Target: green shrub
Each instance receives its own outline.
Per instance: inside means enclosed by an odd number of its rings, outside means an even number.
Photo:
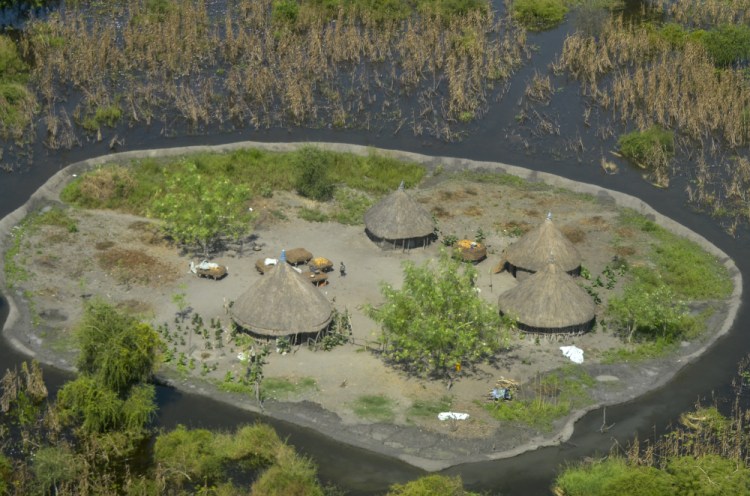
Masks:
[[[21,82],[25,80],[28,73],[28,66],[24,63],[19,54],[15,44],[9,36],[4,35],[0,35],[0,82]]]
[[[275,464],[262,473],[258,479],[252,484],[250,494],[254,496],[287,496],[291,495],[308,496],[324,496],[324,492],[317,479],[317,471],[315,465],[308,458],[299,456],[290,447],[282,446],[278,453]]]
[[[298,193],[305,197],[320,201],[327,201],[333,198],[335,187],[330,176],[329,171],[331,160],[331,156],[323,151],[313,147],[305,147],[294,153],[293,159],[295,168],[297,173],[296,178],[295,187]]]
[[[729,24],[707,31],[700,39],[717,67],[729,67],[736,63],[747,62],[750,58],[750,26],[743,24]]]
[[[636,494],[655,496],[677,494],[671,491],[670,480],[668,475],[650,467],[633,467],[628,465],[624,459],[617,457],[611,457],[604,461],[591,463],[569,468],[556,478],[555,484],[561,494],[568,496],[594,496]]]
[[[393,484],[390,488],[386,496],[479,496],[479,494],[464,490],[460,476],[452,477],[434,474],[421,477],[405,484]]]
[[[299,5],[297,0],[274,0],[272,7],[272,12],[273,20],[277,22],[288,23],[294,24],[297,20],[299,13]]]
[[[664,160],[671,158],[674,154],[674,134],[671,130],[666,130],[658,126],[652,126],[644,131],[635,131],[621,136],[618,140],[618,145],[622,155],[644,168],[653,168],[663,163]]]
[[[554,27],[562,22],[568,10],[563,0],[514,0],[512,7],[513,17],[521,24],[525,27],[531,30],[545,30]]]

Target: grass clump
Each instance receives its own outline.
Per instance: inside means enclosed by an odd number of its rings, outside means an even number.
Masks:
[[[726,24],[713,29],[709,30],[699,38],[716,66],[724,68],[743,64],[750,60],[750,26],[743,24]]]
[[[330,220],[329,216],[325,213],[318,209],[311,209],[306,207],[302,207],[298,210],[297,214],[299,218],[309,222],[327,222]]]
[[[112,104],[110,105],[97,107],[93,115],[91,115],[84,119],[81,124],[84,129],[90,132],[96,132],[103,126],[114,127],[117,122],[122,118],[122,109],[116,104]]]
[[[568,10],[563,0],[514,0],[512,7],[513,17],[522,25],[528,29],[538,31],[549,29],[555,27],[563,21]]]
[[[421,477],[413,481],[403,484],[393,484],[390,488],[386,496],[422,496],[426,495],[435,496],[478,496],[480,494],[464,490],[461,476],[452,477],[434,474]]]
[[[357,398],[352,407],[354,413],[358,416],[368,420],[384,422],[390,421],[394,419],[393,404],[392,400],[382,395],[364,395]]]
[[[618,140],[618,144],[621,154],[641,167],[651,169],[658,167],[664,159],[669,160],[674,154],[674,134],[671,130],[666,130],[658,126],[653,126],[643,131],[635,131],[621,136]]]
[[[261,388],[264,398],[277,399],[282,399],[308,391],[312,391],[317,390],[317,384],[314,378],[310,377],[297,378],[288,378],[282,377],[278,378],[270,377],[263,379]]]

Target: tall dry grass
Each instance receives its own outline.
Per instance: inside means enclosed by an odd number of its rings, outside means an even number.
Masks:
[[[750,146],[750,85],[741,69],[717,69],[701,44],[688,40],[682,48],[676,48],[647,25],[633,25],[613,16],[596,36],[577,32],[567,37],[560,56],[553,65],[554,72],[568,74],[581,82],[583,93],[622,123],[644,130],[655,124],[676,131],[678,150],[696,157],[691,167],[681,166],[691,180],[686,189],[690,203],[716,216],[725,218],[725,228],[731,234],[735,233],[739,224],[750,220],[750,204],[744,191],[750,186],[743,159],[730,156]],[[689,3],[699,10],[706,23],[744,15],[739,9],[748,1],[729,2],[677,2],[673,8],[688,12]],[[665,156],[649,174],[649,180],[660,186],[667,186],[675,168]],[[613,135],[611,127],[596,131],[603,138]]]
[[[180,1],[179,7],[154,15],[145,0],[136,0],[123,9],[96,13],[75,7],[30,25],[23,50],[36,61],[33,77],[39,87],[45,115],[55,116],[59,102],[67,98],[75,104],[74,119],[79,123],[101,106],[117,102],[129,123],[150,123],[154,118],[171,122],[175,116],[193,129],[227,122],[258,127],[294,125],[367,127],[375,122],[396,121],[399,129],[411,118],[410,128],[452,139],[454,124],[483,116],[497,81],[507,79],[529,53],[524,31],[491,11],[475,11],[451,20],[427,14],[400,21],[374,20],[365,13],[355,17],[342,10],[333,21],[309,4],[302,4],[298,22],[290,25],[273,21],[271,0],[240,0],[230,3],[223,14],[209,12],[203,0]],[[54,129],[55,118],[48,119]]]

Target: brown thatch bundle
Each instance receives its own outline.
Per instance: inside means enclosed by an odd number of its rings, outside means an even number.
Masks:
[[[289,264],[296,265],[306,263],[312,259],[313,257],[312,253],[305,249],[300,247],[292,249],[286,251],[286,259]]]
[[[529,272],[537,272],[546,266],[552,256],[556,264],[564,271],[572,275],[580,274],[581,256],[577,249],[552,222],[550,214],[547,219],[538,227],[530,231],[506,249],[504,256],[508,263],[510,272],[515,276],[517,270]]]
[[[284,252],[276,267],[239,297],[234,303],[231,309],[232,319],[241,327],[255,334],[271,337],[316,333],[326,328],[332,320],[333,309],[326,297],[306,279],[286,264]]]
[[[432,216],[427,210],[404,191],[403,181],[398,189],[373,206],[365,213],[364,218],[366,229],[373,237],[385,240],[400,240],[420,238],[427,238],[433,234],[435,225]]]
[[[497,301],[501,314],[516,318],[520,329],[532,332],[577,332],[591,330],[595,316],[595,304],[591,296],[554,262],[549,262],[545,268],[522,281],[515,287],[503,293]]]

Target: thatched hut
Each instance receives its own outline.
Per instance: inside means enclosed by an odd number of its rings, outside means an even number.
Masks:
[[[547,218],[541,225],[527,233],[506,249],[504,256],[506,263],[506,268],[514,277],[518,277],[521,273],[535,273],[546,266],[552,254],[556,263],[563,271],[573,276],[579,275],[581,267],[581,256],[577,249],[553,223],[549,213]]]
[[[507,315],[515,318],[520,329],[529,332],[564,333],[585,332],[592,328],[595,318],[595,304],[591,296],[568,274],[555,262],[548,262],[545,268],[522,281],[517,286],[499,295],[498,304],[501,315]]]
[[[365,229],[369,239],[383,247],[394,247],[409,248],[425,246],[435,239],[435,224],[431,214],[421,205],[405,192],[403,180],[398,189],[370,208],[364,215]]]
[[[231,316],[236,324],[249,332],[258,336],[270,338],[315,334],[327,328],[331,321],[333,313],[332,305],[322,293],[290,266],[286,262],[286,255],[283,251],[277,266],[239,297],[231,307]]]

